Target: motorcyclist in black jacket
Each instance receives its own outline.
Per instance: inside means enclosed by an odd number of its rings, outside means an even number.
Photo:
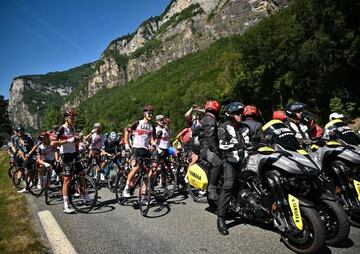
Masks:
[[[244,138],[246,144],[250,144],[249,143],[254,141],[258,141],[263,124],[262,123],[258,121],[259,115],[259,111],[255,105],[246,105],[244,108],[243,116],[243,120],[242,122],[244,126],[244,127],[241,128],[241,132]]]
[[[200,147],[200,158],[207,161],[212,164],[212,169],[210,175],[208,190],[208,198],[211,200],[217,200],[216,186],[217,180],[222,171],[222,161],[219,156],[219,143],[217,133],[217,120],[219,113],[221,109],[221,105],[218,101],[214,100],[208,100],[205,105],[205,114],[200,123],[199,139]]]
[[[222,235],[226,235],[229,234],[225,221],[227,211],[232,195],[235,179],[236,181],[237,170],[239,170],[241,162],[244,156],[245,143],[243,137],[240,132],[241,123],[244,106],[241,102],[232,102],[225,107],[225,113],[228,118],[228,120],[219,126],[218,130],[219,146],[223,160],[224,181],[221,192],[217,210],[218,217],[217,222],[217,228]]]

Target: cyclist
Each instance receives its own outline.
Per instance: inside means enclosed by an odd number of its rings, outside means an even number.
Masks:
[[[335,112],[334,112],[330,114],[329,118],[330,122],[326,124],[324,130],[323,139],[328,140],[335,138],[338,138],[344,141],[349,144],[354,145],[359,145],[360,143],[359,136],[353,131],[352,131],[350,127],[348,127],[344,121],[345,116],[342,114]]]
[[[89,157],[92,158],[96,158],[97,162],[101,161],[100,160],[100,156],[101,148],[103,147],[105,138],[104,137],[101,133],[101,124],[99,123],[95,123],[94,125],[94,129],[92,130],[90,134],[89,134],[83,138],[87,141],[88,139],[90,144],[89,150],[90,149]]]
[[[155,137],[156,135],[155,128],[151,122],[153,115],[154,110],[152,105],[146,105],[143,110],[144,119],[136,121],[128,126],[125,131],[125,139],[124,137],[125,145],[125,150],[130,150],[130,137],[132,132],[134,136],[132,144],[132,150],[131,165],[132,169],[128,176],[125,188],[124,187],[123,196],[126,197],[130,197],[130,186],[139,170],[138,158],[150,158],[151,156],[149,150],[150,145],[156,145]]]
[[[21,125],[20,125],[15,128],[16,134],[17,136],[13,139],[15,149],[17,152],[18,162],[18,166],[22,164],[22,168],[25,169],[25,174],[26,176],[31,169],[32,169],[33,157],[32,157],[36,149],[36,146],[34,141],[30,134],[29,134],[25,132],[25,128]],[[18,193],[24,193],[28,192],[26,188],[23,189],[18,191]]]
[[[200,158],[207,161],[212,164],[213,167],[211,171],[210,176],[208,190],[208,198],[212,200],[218,199],[216,191],[216,186],[217,180],[222,171],[222,161],[219,157],[219,142],[217,134],[217,119],[221,109],[221,105],[218,101],[214,100],[208,100],[205,104],[205,113],[204,117],[200,121],[199,139],[200,145]]]
[[[109,138],[105,140],[104,145],[102,149],[101,154],[104,157],[103,162],[101,166],[102,169],[105,169],[109,162],[109,157],[110,157],[116,154],[120,151],[120,146],[116,132],[112,132],[109,134]],[[105,179],[100,179],[103,180]]]
[[[221,192],[217,210],[218,219],[217,220],[217,227],[219,232],[223,235],[229,234],[225,221],[227,211],[231,198],[238,169],[239,170],[244,154],[245,142],[240,132],[242,114],[244,110],[244,105],[239,102],[232,102],[225,107],[225,113],[228,118],[228,120],[219,126],[218,130],[219,146],[222,153],[223,162],[224,182]]]
[[[255,105],[247,105],[244,107],[243,118],[243,127],[241,128],[241,132],[243,136],[246,143],[247,144],[259,138],[260,134],[261,128],[263,124],[258,121],[259,116],[260,112]]]
[[[64,113],[64,117],[65,123],[58,128],[51,142],[51,146],[55,147],[60,146],[60,150],[61,158],[63,165],[63,186],[62,190],[64,203],[64,213],[73,213],[75,210],[69,205],[70,184],[73,174],[77,173],[81,176],[80,181],[84,174],[81,164],[77,159],[77,155],[76,144],[78,137],[77,138],[74,125],[77,114],[73,108],[68,108]],[[90,198],[87,192],[86,186],[82,185],[84,188],[84,196],[86,201],[89,202]],[[75,162],[75,172],[73,172],[73,168],[66,165],[73,162]]]
[[[55,169],[55,154],[56,148],[50,146],[50,135],[46,132],[41,132],[38,137],[39,143],[39,144],[36,150],[37,156],[37,161],[36,159],[39,169],[39,177],[38,186],[37,186],[40,190],[42,187],[42,177],[45,175],[46,169],[50,174],[52,169],[56,170]],[[49,180],[51,179],[46,179]]]

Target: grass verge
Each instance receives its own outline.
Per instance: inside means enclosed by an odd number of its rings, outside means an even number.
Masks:
[[[22,254],[22,253],[31,254],[46,253],[46,249],[40,240],[39,236],[34,229],[31,222],[31,212],[26,200],[26,196],[18,194],[12,184],[7,174],[9,164],[7,155],[4,151],[0,151],[0,253],[13,254],[11,253]]]

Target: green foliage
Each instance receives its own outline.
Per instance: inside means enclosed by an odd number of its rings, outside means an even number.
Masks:
[[[345,113],[344,106],[340,98],[339,97],[335,97],[330,100],[329,108],[330,106],[330,111],[333,112],[341,113]]]
[[[166,30],[170,28],[170,29],[173,28],[179,23],[184,20],[190,19],[190,18],[199,14],[201,14],[204,12],[199,3],[195,3],[197,4],[191,4],[190,6],[179,13],[174,14],[170,19],[161,26],[157,33],[160,34],[164,33]]]
[[[122,131],[125,126],[131,122],[142,118],[142,109],[145,104],[151,103],[155,106],[156,114],[162,114],[170,116],[173,122],[173,127],[177,131],[184,127],[184,113],[188,110],[189,106],[195,103],[202,105],[206,99],[211,98],[222,100],[225,98],[232,98],[234,84],[233,77],[241,74],[240,56],[238,52],[237,39],[222,39],[207,49],[194,54],[189,55],[175,62],[169,64],[157,71],[130,82],[125,86],[108,89],[103,90],[82,104],[80,107],[81,112],[86,120],[88,129],[90,129],[92,124],[97,121],[104,124],[107,131],[114,129]]]
[[[111,49],[104,51],[103,57],[110,57],[114,59],[119,67],[120,67],[124,70],[126,70],[128,64],[129,58],[125,55],[120,54],[117,50],[109,50]]]
[[[81,105],[87,123],[102,122],[108,124],[109,128],[122,128],[129,123],[142,117],[141,109],[145,103],[153,103],[157,113],[168,115],[172,118],[175,131],[184,127],[184,114],[190,105],[196,103],[202,105],[207,98],[219,99],[223,105],[234,100],[241,100],[246,104],[253,103],[260,107],[266,119],[271,117],[272,111],[283,107],[291,100],[302,101],[309,105],[309,109],[323,117],[320,121],[325,122],[330,111],[338,107],[354,117],[359,113],[356,102],[360,99],[360,87],[357,83],[357,77],[360,72],[360,15],[360,5],[354,1],[318,0],[294,0],[290,6],[264,20],[241,36],[219,40],[209,48],[175,61],[152,73],[130,82],[125,86],[102,91]],[[160,33],[169,27],[175,25],[184,18],[193,15],[197,8],[193,6],[182,13],[175,16],[162,26]],[[146,47],[137,52],[136,57],[157,47],[153,40],[154,45]],[[346,103],[339,104],[339,100]]]
[[[76,87],[76,86],[80,85],[89,78],[89,76],[93,74],[94,70],[95,63],[87,63],[89,64],[84,64],[78,67],[70,69],[66,71],[58,72],[51,72],[46,74],[40,75],[29,75],[17,77],[29,81],[31,81],[37,84],[48,85],[56,86],[56,85]]]
[[[5,144],[11,133],[11,124],[9,119],[9,115],[7,110],[8,106],[8,100],[6,100],[5,101],[4,96],[0,95],[0,147]]]
[[[47,108],[45,112],[44,117],[42,129],[47,130],[48,130],[52,129],[54,125],[59,125],[62,123],[63,119],[60,109],[61,108],[53,104],[50,104]]]
[[[144,55],[148,56],[153,52],[161,47],[161,41],[156,39],[154,39],[147,42],[141,47],[136,50],[132,53],[131,54],[129,58],[132,59],[138,58],[139,56]]]

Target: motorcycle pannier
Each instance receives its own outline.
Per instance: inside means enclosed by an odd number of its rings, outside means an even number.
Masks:
[[[189,184],[197,189],[202,190],[206,190],[208,185],[208,178],[206,173],[204,169],[198,164],[195,164],[188,168],[188,176]]]

